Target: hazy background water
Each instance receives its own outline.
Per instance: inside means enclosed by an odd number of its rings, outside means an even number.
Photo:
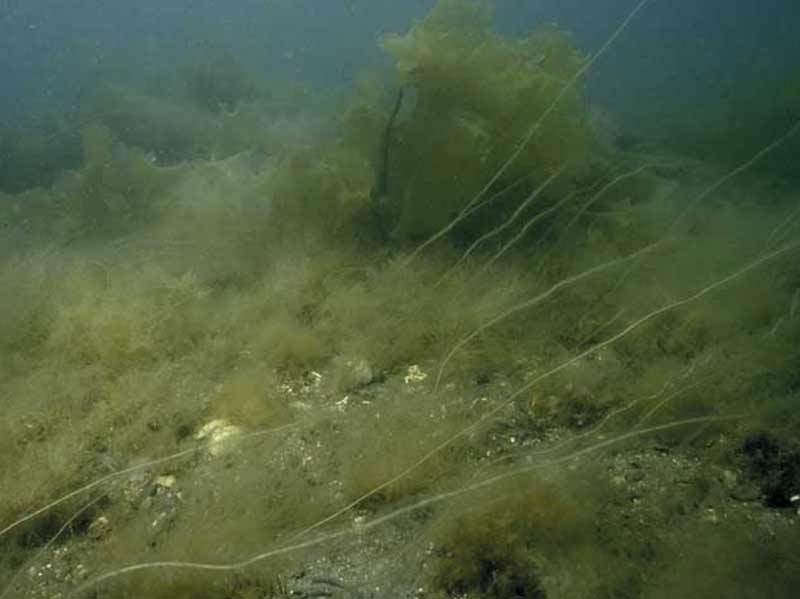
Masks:
[[[422,17],[433,4],[432,0],[142,0],[134,2],[107,0],[1,0],[0,5],[0,75],[2,79],[0,125],[37,109],[70,109],[81,89],[109,76],[129,75],[133,78],[171,68],[204,48],[223,48],[238,55],[242,61],[262,68],[268,77],[303,81],[322,86],[346,84],[359,68],[383,60],[375,39],[385,31],[405,31],[413,19]],[[699,103],[717,103],[744,86],[756,88],[763,80],[786,75],[800,59],[797,7],[795,0],[652,0],[610,52],[594,69],[589,79],[590,94],[635,124]],[[545,22],[555,22],[574,33],[582,49],[595,50],[633,7],[637,0],[500,0],[495,4],[498,29],[520,34]]]

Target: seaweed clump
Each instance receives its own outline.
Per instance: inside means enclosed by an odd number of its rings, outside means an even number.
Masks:
[[[538,28],[522,39],[512,39],[493,31],[490,3],[442,0],[405,34],[385,34],[379,43],[395,65],[392,85],[365,74],[358,80],[354,97],[344,115],[341,137],[326,146],[293,155],[283,172],[286,181],[278,185],[275,209],[292,239],[318,232],[322,237],[380,244],[405,245],[419,242],[450,226],[449,242],[461,247],[514,218],[515,224],[494,237],[499,244],[520,232],[521,226],[601,175],[606,157],[594,135],[578,78],[587,61],[566,32],[552,26]]]
[[[410,238],[424,237],[442,228],[482,191],[492,177],[518,149],[532,126],[538,127],[535,135],[522,149],[517,160],[507,168],[490,193],[523,181],[503,196],[503,206],[512,208],[549,174],[564,164],[577,166],[586,162],[591,137],[579,86],[564,86],[575,78],[586,60],[566,33],[554,27],[541,27],[522,39],[511,39],[492,32],[492,12],[489,3],[443,0],[404,35],[390,34],[381,39],[381,46],[394,60],[397,80],[414,94],[415,100],[409,101],[408,116],[397,123],[392,169],[396,184],[393,190],[395,236]],[[466,226],[483,229],[504,211],[493,204],[488,212],[480,209]],[[541,118],[558,97],[558,104],[545,120]]]
[[[608,567],[609,557],[593,531],[602,526],[601,505],[612,499],[607,484],[591,469],[581,469],[579,477],[573,472],[553,472],[554,478],[546,476],[536,481],[516,481],[496,490],[493,497],[483,497],[483,503],[466,507],[459,516],[451,519],[434,536],[438,556],[431,571],[431,587],[436,597],[446,597],[543,599],[556,596],[597,596],[597,569]]]
[[[800,492],[800,445],[795,441],[783,441],[765,432],[758,432],[748,436],[742,443],[740,451],[745,462],[747,474],[759,487],[762,500],[765,506],[776,508],[785,508],[792,507],[796,497]]]

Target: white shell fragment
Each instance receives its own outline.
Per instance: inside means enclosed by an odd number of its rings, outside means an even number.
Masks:
[[[241,431],[240,427],[234,425],[223,419],[216,419],[207,423],[196,433],[194,438],[199,441],[208,441],[208,451],[210,455],[216,457],[225,452],[228,446],[227,442],[231,437],[239,435]]]
[[[428,376],[428,374],[422,371],[418,365],[411,365],[408,369],[407,373],[404,378],[405,384],[417,383],[425,380]]]

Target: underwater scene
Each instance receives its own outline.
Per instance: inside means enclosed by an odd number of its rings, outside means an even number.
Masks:
[[[138,2],[7,0],[0,2],[0,443],[0,599],[724,599],[796,597],[800,582],[800,44],[793,1],[586,0],[275,0]]]

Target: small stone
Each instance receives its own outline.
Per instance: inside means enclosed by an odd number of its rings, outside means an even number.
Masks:
[[[348,359],[340,358],[335,361],[336,371],[336,386],[341,390],[346,392],[355,390],[370,385],[375,379],[375,374],[373,369],[369,362],[362,358],[350,358]]]
[[[98,540],[106,536],[111,531],[111,525],[109,519],[105,516],[98,516],[90,525],[88,529],[88,535],[93,539]]]
[[[366,360],[360,359],[351,363],[351,375],[352,381],[355,386],[365,386],[371,383],[374,378],[374,373],[370,364]]]

